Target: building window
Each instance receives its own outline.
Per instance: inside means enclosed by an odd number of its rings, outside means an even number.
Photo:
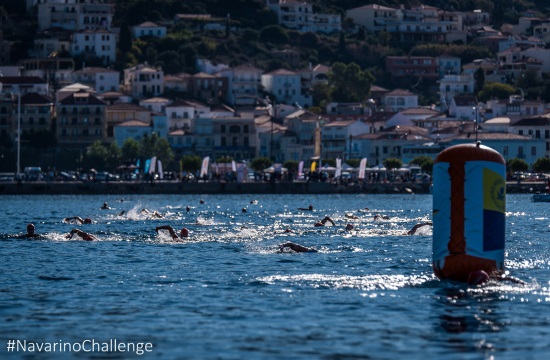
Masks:
[[[535,156],[537,155],[536,146],[532,146],[531,149],[531,156]]]
[[[220,132],[223,133],[227,132],[226,131],[226,126],[222,124],[220,128]]]
[[[508,156],[508,146],[504,146],[503,149],[503,156]]]
[[[221,137],[221,146],[226,146],[226,139],[225,137]]]

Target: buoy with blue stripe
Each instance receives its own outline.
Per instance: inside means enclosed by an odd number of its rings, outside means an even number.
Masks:
[[[471,273],[484,271],[488,274],[496,274],[504,272],[505,228],[506,163],[501,154],[477,141],[477,144],[464,144],[453,146],[441,152],[434,161],[433,178],[433,271],[438,278],[466,282]]]

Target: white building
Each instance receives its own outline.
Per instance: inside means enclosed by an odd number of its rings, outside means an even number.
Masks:
[[[150,110],[152,114],[166,114],[166,107],[172,103],[172,101],[168,99],[160,97],[152,97],[154,98],[150,98],[139,101],[139,105]]]
[[[120,84],[120,76],[119,72],[107,68],[91,67],[87,67],[73,72],[71,78],[72,82],[76,83],[80,83],[94,88],[96,92],[101,93],[108,91],[118,91]]]
[[[164,91],[164,74],[161,67],[155,68],[145,64],[140,64],[124,70],[124,89],[126,93],[137,99],[141,99],[145,97],[161,95]]]
[[[136,38],[140,38],[146,36],[151,36],[161,38],[165,37],[167,33],[167,29],[166,26],[158,25],[153,22],[145,22],[135,26],[132,28],[133,32],[133,36]]]
[[[227,68],[215,74],[219,76],[228,78],[228,103],[237,106],[250,106],[255,105],[258,99],[261,86],[262,74],[262,70],[251,65],[241,65],[231,68]]]
[[[401,89],[395,89],[383,95],[383,103],[386,111],[396,111],[396,112],[405,110],[405,109],[418,107],[418,95],[415,94],[407,90]]]
[[[73,56],[82,54],[92,56],[96,56],[102,59],[104,65],[116,62],[116,38],[115,34],[104,30],[84,30],[79,32],[74,33],[71,44],[71,53]]]
[[[312,99],[311,95],[302,93],[302,85],[301,76],[297,73],[289,70],[281,69],[276,70],[262,75],[261,81],[263,86],[266,91],[275,95],[278,102],[289,104],[294,104],[296,103],[303,107],[308,107],[312,105]]]
[[[113,3],[101,2],[93,0],[50,0],[42,1],[37,6],[38,14],[37,18],[38,22],[38,30],[42,30],[53,27],[59,27],[75,31],[84,30],[104,29],[109,30],[111,29],[115,6]]]
[[[454,96],[461,94],[473,94],[474,92],[475,81],[473,75],[445,75],[439,82],[439,87],[440,97],[444,108],[449,106]]]
[[[291,29],[295,29],[304,32],[320,32],[328,34],[341,31],[341,16],[336,14],[313,14],[313,5],[304,1],[292,0],[266,0],[268,8],[277,14],[279,24]]]

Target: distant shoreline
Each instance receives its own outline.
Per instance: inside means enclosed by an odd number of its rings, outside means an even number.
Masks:
[[[273,183],[265,182],[238,183],[214,182],[87,182],[24,182],[20,183],[12,182],[2,182],[0,186],[0,195],[46,194],[88,194],[92,195],[101,194],[232,194],[352,194],[360,193],[371,194],[396,194],[403,193],[430,194],[430,184],[426,183],[368,183],[364,185],[343,185],[321,182],[277,182]],[[525,183],[507,182],[507,193],[546,193],[546,182],[531,182]]]

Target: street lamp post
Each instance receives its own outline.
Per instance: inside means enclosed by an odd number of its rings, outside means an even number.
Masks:
[[[17,155],[16,174],[16,178],[19,179],[20,177],[20,153],[21,131],[21,95],[19,91],[19,89],[17,89],[18,104],[17,117],[17,129],[18,127],[17,134]]]
[[[474,114],[474,122],[475,138],[476,144],[478,140],[478,108],[476,105],[474,108],[473,106]]]

